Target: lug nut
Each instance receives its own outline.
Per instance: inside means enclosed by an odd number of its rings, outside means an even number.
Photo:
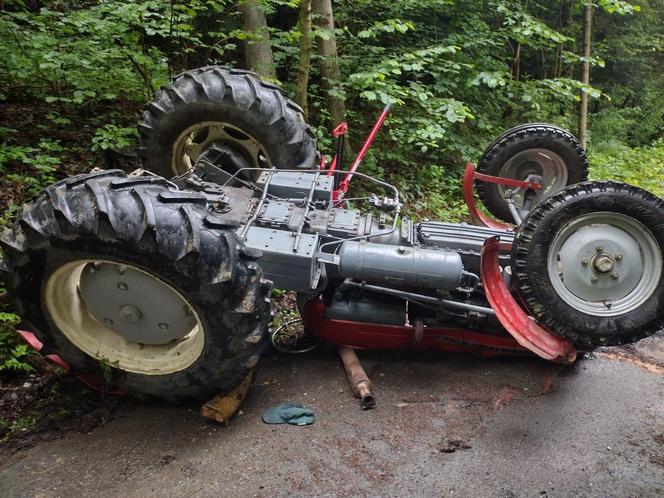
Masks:
[[[611,278],[615,280],[619,278],[619,274],[617,272],[613,272],[615,273],[612,273]]]
[[[623,259],[623,255],[621,254],[617,254],[613,257],[615,257],[615,259],[619,261]]]
[[[590,261],[586,258],[585,258],[581,260],[581,264],[585,266],[587,266],[589,262]]]
[[[109,318],[104,318],[106,319],[103,319],[104,324],[109,325],[113,325],[113,320]]]
[[[128,286],[126,283],[122,282],[118,282],[117,284],[117,288],[120,290],[124,291],[128,290]]]
[[[159,329],[165,330],[169,328],[169,325],[166,323],[162,323],[164,322],[158,324],[158,326]]]
[[[592,276],[590,280],[591,280],[592,284],[593,283],[597,282],[598,278],[596,276]]]
[[[599,252],[603,252],[603,247],[602,245],[598,245],[597,247],[596,245],[596,251]]]

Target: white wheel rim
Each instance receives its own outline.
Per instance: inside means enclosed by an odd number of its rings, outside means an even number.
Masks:
[[[193,125],[184,130],[173,143],[171,167],[174,175],[179,176],[191,169],[198,158],[206,148],[215,143],[220,143],[232,145],[244,155],[251,168],[271,167],[271,161],[261,144],[254,138],[239,128],[228,123],[215,121],[205,121]],[[197,138],[200,134],[204,135],[202,139]]]
[[[154,275],[136,266],[111,261],[86,259],[66,263],[55,270],[49,277],[44,288],[44,303],[47,311],[55,324],[68,340],[83,352],[120,370],[147,375],[165,375],[184,370],[196,361],[203,351],[205,340],[204,328],[199,316],[188,301],[174,288]],[[117,265],[137,271],[154,279],[156,285],[173,293],[181,300],[184,306],[188,306],[195,320],[195,324],[184,337],[161,344],[144,344],[126,339],[93,317],[87,309],[79,291],[79,284],[83,270],[89,263],[99,263]]]

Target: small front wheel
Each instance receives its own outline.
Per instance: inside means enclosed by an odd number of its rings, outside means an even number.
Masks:
[[[588,162],[584,151],[577,139],[563,128],[547,124],[529,123],[507,130],[488,147],[479,161],[477,167],[477,172],[504,178],[525,180],[531,175],[536,175],[542,178],[543,189],[536,192],[534,199],[535,205],[567,186],[587,180],[588,174]],[[507,222],[514,222],[506,198],[508,187],[483,181],[477,181],[477,192],[482,202],[493,215]],[[512,197],[517,208],[523,206],[523,194],[517,194]]]
[[[517,231],[512,254],[513,268],[520,291],[528,307],[535,317],[553,331],[584,347],[630,343],[652,334],[664,328],[664,200],[636,187],[612,182],[587,182],[566,188],[537,206],[524,221]]]

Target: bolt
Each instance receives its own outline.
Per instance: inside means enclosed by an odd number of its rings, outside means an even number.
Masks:
[[[118,275],[122,275],[124,274],[127,267],[126,265],[117,265],[115,269],[115,270]]]
[[[587,266],[589,262],[590,261],[586,258],[585,258],[581,260],[581,264],[585,266]]]
[[[113,325],[113,320],[109,318],[104,318],[103,321],[106,325]]]
[[[623,259],[623,255],[621,254],[617,254],[613,257],[615,257],[615,259],[619,261]]]
[[[169,328],[169,325],[166,323],[159,323],[158,325],[159,329],[165,330]]]
[[[401,254],[404,254],[406,251],[405,247],[401,246],[398,248],[398,252]]]
[[[118,282],[117,284],[117,288],[120,290],[124,291],[128,290],[128,286],[126,283],[122,282]]]
[[[596,251],[599,252],[603,252],[603,250],[604,250],[602,245],[597,245],[596,247]]]
[[[617,272],[613,272],[615,273],[612,273],[611,278],[615,280],[619,278],[619,274]]]
[[[596,276],[592,276],[590,280],[591,280],[592,284],[593,283],[597,282],[598,278]]]

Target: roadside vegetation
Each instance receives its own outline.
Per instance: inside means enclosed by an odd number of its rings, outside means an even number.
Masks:
[[[484,147],[506,128],[527,121],[552,122],[577,132],[580,91],[588,93],[588,150],[592,177],[630,182],[664,196],[664,25],[664,0],[598,0],[593,9],[591,56],[581,57],[586,1],[562,0],[535,3],[528,0],[412,0],[399,2],[380,0],[271,0],[97,1],[59,1],[7,0],[0,3],[0,178],[0,224],[8,225],[23,202],[57,179],[96,167],[136,168],[137,118],[154,91],[181,70],[212,64],[252,69],[279,85],[305,109],[324,153],[333,149],[329,131],[335,123],[345,118],[351,126],[349,151],[358,149],[374,118],[388,101],[395,107],[366,161],[365,171],[399,185],[412,213],[455,221],[468,215],[460,194],[460,173],[465,160],[477,161]],[[20,319],[6,304],[0,311],[0,402],[13,406],[5,397],[18,392],[12,387],[37,380],[35,366],[44,367],[16,338],[13,329]],[[34,419],[16,413],[0,421],[0,437],[36,425]],[[584,61],[590,64],[590,84],[579,82]]]

